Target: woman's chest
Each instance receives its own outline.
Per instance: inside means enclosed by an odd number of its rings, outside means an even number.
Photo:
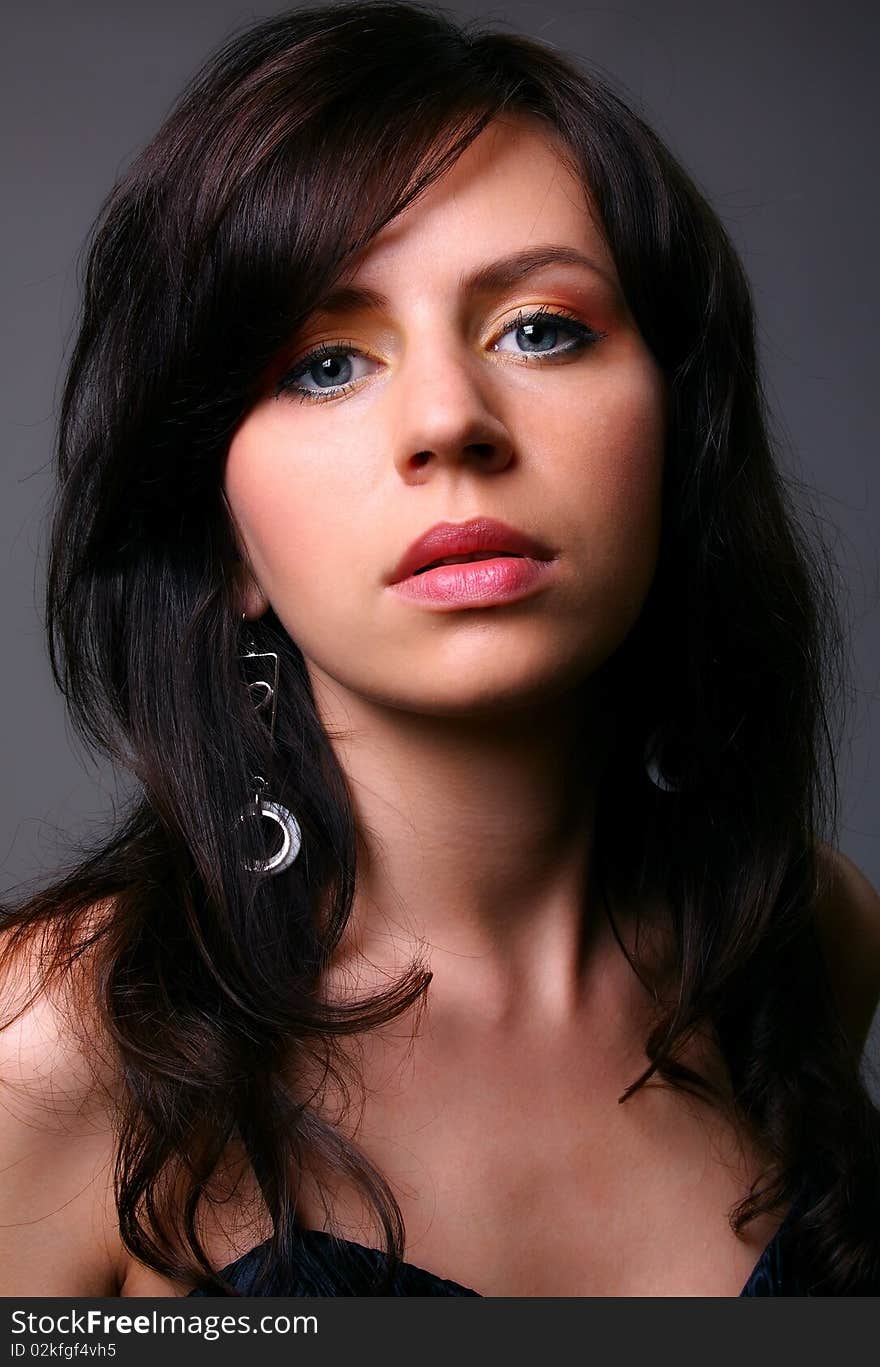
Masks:
[[[373,1038],[358,1056],[359,1102],[345,1107],[340,1089],[325,1087],[316,1106],[389,1182],[404,1218],[406,1262],[488,1296],[738,1296],[783,1215],[763,1216],[738,1239],[729,1226],[728,1213],[761,1171],[761,1154],[727,1119],[703,1103],[649,1083],[621,1105],[617,1098],[642,1069],[608,1049],[600,1054],[523,1046],[514,1054],[473,1047],[449,1060],[445,1051]],[[375,1218],[355,1182],[325,1170],[313,1159],[297,1200],[297,1220],[304,1229],[327,1229],[371,1248],[382,1245]],[[204,1245],[216,1268],[228,1266],[272,1232],[251,1174],[241,1175],[238,1156],[230,1191],[207,1214]],[[179,1295],[189,1286],[172,1286],[137,1263],[130,1265],[123,1295]]]
[[[360,1060],[361,1102],[344,1117],[325,1099],[325,1111],[387,1179],[402,1211],[406,1233],[405,1261],[489,1296],[698,1295],[737,1296],[784,1214],[755,1221],[739,1239],[730,1228],[728,1213],[761,1171],[760,1153],[726,1117],[702,1102],[651,1083],[622,1104],[617,1099],[641,1070],[607,1053],[523,1044],[517,1051],[471,1048],[450,1060],[447,1047],[389,1047],[374,1039]],[[308,1229],[331,1227],[345,1238],[376,1247],[378,1230],[354,1183],[323,1174],[331,1218],[327,1221],[316,1168],[301,1192],[297,1220]]]

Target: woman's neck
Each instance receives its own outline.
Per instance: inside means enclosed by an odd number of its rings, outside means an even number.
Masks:
[[[351,693],[310,666],[317,707],[349,783],[361,840],[354,911],[334,966],[349,972],[355,960],[370,964],[371,986],[385,985],[421,952],[432,972],[431,1008],[484,1013],[487,1023],[527,1013],[571,1018],[582,996],[585,955],[597,922],[605,920],[594,884],[593,843],[596,791],[613,732],[613,720],[596,684],[536,705],[507,711],[491,706],[480,716],[432,716],[379,705]]]

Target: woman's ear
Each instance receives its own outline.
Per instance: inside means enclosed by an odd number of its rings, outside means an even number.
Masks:
[[[239,612],[244,614],[245,618],[250,621],[258,619],[266,612],[270,605],[268,600],[250,573],[246,572],[242,566],[242,577],[243,581],[239,601]]]
[[[224,490],[221,490],[221,497],[226,508],[237,548],[233,553],[233,570],[239,584],[239,613],[244,613],[247,620],[256,620],[264,614],[270,605],[255,579],[246,556],[242,551],[242,546],[236,522]]]

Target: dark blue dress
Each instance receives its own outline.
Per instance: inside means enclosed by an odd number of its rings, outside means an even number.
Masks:
[[[295,1276],[286,1275],[282,1269],[273,1270],[258,1294],[264,1296],[306,1297],[354,1296],[371,1294],[369,1289],[385,1262],[385,1255],[380,1251],[318,1231],[299,1229]],[[809,1294],[799,1279],[796,1262],[787,1235],[799,1201],[792,1205],[773,1238],[763,1251],[740,1294],[747,1297],[768,1296],[796,1296]],[[411,1264],[403,1263],[397,1271],[390,1294],[400,1296],[480,1296],[477,1292]],[[222,1275],[243,1295],[255,1294],[252,1290],[266,1244],[260,1244],[223,1269]],[[195,1290],[191,1296],[205,1296],[211,1293]]]

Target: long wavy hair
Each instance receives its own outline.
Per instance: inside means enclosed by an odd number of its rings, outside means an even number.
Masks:
[[[358,832],[346,778],[318,715],[302,655],[271,609],[252,628],[255,648],[279,653],[282,681],[273,746],[241,677],[241,561],[221,482],[230,439],[303,322],[369,241],[446,170],[492,118],[522,114],[547,125],[592,196],[633,317],[667,381],[670,402],[661,548],[655,580],[637,624],[609,662],[619,723],[597,802],[596,856],[610,920],[615,895],[664,900],[671,916],[676,991],[663,995],[645,1049],[650,1066],[625,1089],[624,1101],[650,1078],[724,1104],[719,1088],[680,1057],[695,1031],[711,1029],[727,1068],[736,1111],[761,1139],[768,1166],[729,1217],[735,1230],[810,1188],[794,1231],[812,1289],[832,1295],[880,1282],[880,1118],[862,1081],[827,977],[813,913],[824,879],[819,843],[837,824],[836,721],[843,713],[846,655],[831,560],[814,515],[780,467],[758,369],[749,281],[719,218],[671,152],[607,81],[536,40],[453,20],[440,8],[382,1],[303,8],[248,26],[211,56],[104,203],[88,244],[82,314],[62,396],[45,617],[52,671],[80,737],[134,777],[136,789],[111,833],[84,845],[50,885],[3,910],[5,956],[43,930],[42,986],[82,965],[120,1076],[114,1181],[121,1234],[130,1253],[162,1274],[233,1295],[200,1242],[200,1205],[230,1144],[242,1146],[273,1224],[263,1268],[294,1263],[298,1184],[310,1158],[358,1183],[381,1227],[389,1281],[405,1249],[403,1218],[387,1180],[296,1081],[311,1068],[351,1088],[339,1041],[420,1006],[431,976],[419,960],[385,991],[347,1005],[323,1001],[322,975],[345,930],[357,881]],[[237,819],[256,771],[301,821],[303,854],[287,872],[266,879],[247,873],[244,863],[267,853],[258,824]],[[647,744],[669,781],[664,791],[646,779]]]

